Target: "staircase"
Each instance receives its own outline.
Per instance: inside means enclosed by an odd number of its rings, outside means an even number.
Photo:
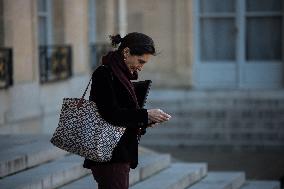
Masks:
[[[30,135],[18,136],[12,136],[2,135],[0,138],[0,189],[51,189],[55,188],[60,189],[93,189],[97,188],[96,184],[89,170],[82,168],[83,158],[75,155],[69,154],[53,146],[49,142],[50,136],[44,136],[40,135],[34,136]],[[130,189],[224,189],[280,189],[280,183],[276,181],[245,181],[245,172],[208,172],[206,163],[195,163],[173,162],[170,155],[157,153],[146,148],[140,147],[139,152],[139,165],[135,170],[131,170],[130,175]]]
[[[225,149],[253,149],[260,150],[264,149],[275,150],[283,150],[284,144],[284,90],[274,91],[223,91],[167,90],[152,90],[149,95],[147,104],[148,108],[159,108],[172,115],[172,119],[158,127],[147,130],[147,134],[143,139],[141,144],[148,146],[178,146],[199,147]]]

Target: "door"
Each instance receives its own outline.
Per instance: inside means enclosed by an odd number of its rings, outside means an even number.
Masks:
[[[195,86],[198,88],[281,88],[283,84],[283,6],[282,0],[196,0],[194,8],[195,24],[195,31],[194,35],[196,51],[195,57],[194,72]]]

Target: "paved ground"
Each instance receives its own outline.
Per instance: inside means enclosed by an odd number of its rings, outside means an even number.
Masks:
[[[148,147],[159,152],[169,153],[175,158],[179,160],[191,162],[208,162],[208,171],[222,171],[226,170],[233,171],[245,171],[247,179],[254,180],[280,180],[282,183],[282,188],[284,185],[284,150],[281,152],[255,152],[251,151],[243,152],[238,151],[232,152],[228,151],[216,150],[201,149],[182,147]]]

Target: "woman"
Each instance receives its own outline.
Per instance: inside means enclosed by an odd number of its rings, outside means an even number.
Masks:
[[[141,71],[144,65],[149,61],[150,57],[156,53],[153,40],[148,36],[143,33],[130,33],[123,38],[119,35],[111,36],[111,42],[114,47],[119,46],[117,50],[110,52],[102,58],[102,65],[96,69],[92,76],[92,85],[90,93],[90,100],[95,102],[102,117],[106,120],[115,125],[126,127],[126,131],[113,151],[111,161],[102,163],[96,162],[86,159],[83,166],[91,170],[95,180],[97,181],[99,189],[127,189],[129,185],[129,174],[130,168],[135,169],[138,163],[138,140],[145,129],[154,125],[148,123],[159,123],[170,120],[170,116],[159,109],[144,109],[139,107],[134,89],[130,80],[136,80],[138,76],[138,71]]]

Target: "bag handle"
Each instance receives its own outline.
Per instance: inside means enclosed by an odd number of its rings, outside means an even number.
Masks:
[[[80,98],[83,99],[84,99],[85,96],[90,84],[92,80],[92,77],[89,81],[89,82],[84,92],[82,97]]]
[[[77,105],[77,108],[80,108],[81,107],[85,96],[90,84],[92,80],[92,76],[91,79],[90,79],[88,84],[84,92]]]
[[[92,80],[92,76],[91,79],[90,79],[88,84],[84,92],[77,105],[77,108],[80,108],[81,107],[85,96],[90,84]],[[104,65],[100,65],[106,67],[106,68],[109,66]]]

